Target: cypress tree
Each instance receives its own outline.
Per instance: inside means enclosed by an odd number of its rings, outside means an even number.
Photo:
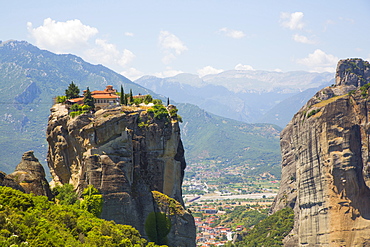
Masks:
[[[120,102],[121,105],[125,105],[125,96],[123,87],[121,84]]]
[[[129,100],[130,98],[130,104],[133,104],[133,96],[132,89],[130,89],[130,93],[129,98],[130,96]]]
[[[167,106],[169,106],[170,102],[169,97],[167,99]]]

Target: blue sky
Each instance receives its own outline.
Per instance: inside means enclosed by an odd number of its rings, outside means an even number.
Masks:
[[[86,0],[43,1],[39,0],[29,1],[12,0],[3,2],[0,11],[0,40],[5,41],[10,39],[25,40],[43,49],[58,53],[73,53],[94,64],[102,64],[134,80],[143,75],[155,75],[161,77],[171,76],[183,72],[202,75],[233,69],[290,71],[299,70],[323,72],[334,72],[338,59],[357,57],[370,60],[370,0],[343,0],[323,0],[302,1],[298,0],[262,1],[236,0],[221,1],[215,0],[179,1],[175,0],[139,1],[102,1]]]

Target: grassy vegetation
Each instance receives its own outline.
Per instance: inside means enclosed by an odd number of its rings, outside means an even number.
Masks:
[[[152,193],[154,200],[157,204],[160,209],[165,212],[168,210],[167,214],[172,215],[183,214],[185,213],[185,209],[184,208],[179,202],[172,198],[160,192],[156,191],[152,191]]]
[[[335,96],[329,99],[325,100],[322,101],[312,106],[313,107],[323,107],[330,103],[334,102],[339,99],[342,98],[346,97],[347,95],[348,94],[343,94],[345,95]]]

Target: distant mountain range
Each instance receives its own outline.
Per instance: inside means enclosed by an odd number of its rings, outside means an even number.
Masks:
[[[319,89],[333,83],[334,77],[333,73],[313,73],[301,71],[283,73],[279,72],[260,71],[230,70],[214,75],[210,75],[200,78],[196,75],[188,74],[180,74],[173,77],[163,78],[159,78],[152,76],[145,76],[135,81],[137,83],[159,94],[167,96],[177,102],[189,103],[197,105],[205,110],[220,116],[250,123],[262,122],[278,124],[282,128],[289,122],[295,112],[303,105],[302,101],[306,101]]]
[[[115,89],[123,85],[127,93],[131,88],[134,94],[151,94],[155,98],[167,99],[150,90],[129,80],[123,76],[101,65],[93,65],[88,63],[76,56],[68,54],[58,55],[38,48],[24,41],[9,41],[0,43],[0,95],[1,99],[0,116],[0,170],[8,173],[13,171],[25,151],[34,150],[44,167],[47,149],[47,144],[45,134],[49,110],[53,103],[53,97],[64,94],[67,87],[73,80],[82,91],[88,87],[92,90],[104,89],[106,85],[113,85]],[[227,165],[241,165],[247,162],[262,169],[270,169],[271,164],[277,167],[275,175],[279,175],[278,163],[280,162],[279,144],[278,135],[280,128],[270,124],[251,125],[211,114],[191,104],[179,104],[179,113],[183,118],[182,133],[188,164],[200,162],[205,159],[220,161]],[[213,102],[217,108],[217,95]],[[223,90],[221,86],[212,86]],[[229,101],[233,100],[231,92]],[[220,96],[219,101],[224,99]]]

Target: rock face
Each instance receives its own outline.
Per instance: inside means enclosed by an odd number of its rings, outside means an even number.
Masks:
[[[184,157],[184,152],[180,136],[180,131],[176,116],[170,117],[167,113],[161,117],[155,117],[153,112],[147,113],[148,107],[137,108],[133,107],[118,107],[110,109],[100,110],[94,114],[83,114],[72,119],[63,105],[57,104],[51,110],[47,131],[47,140],[49,144],[48,157],[48,164],[55,184],[72,183],[79,193],[90,184],[94,185],[103,195],[104,203],[103,207],[102,218],[109,220],[113,220],[118,223],[131,225],[138,229],[142,235],[146,236],[144,225],[148,214],[152,212],[165,211],[165,209],[159,210],[158,201],[154,200],[152,192],[156,191],[176,200],[183,206],[181,186],[186,165]],[[193,216],[185,209],[171,215],[172,227],[169,237],[169,246],[195,246],[195,228]],[[167,110],[171,110],[175,106],[170,106]]]
[[[47,196],[50,200],[52,196],[49,184],[45,178],[45,172],[43,167],[35,156],[33,151],[28,151],[23,154],[21,162],[17,166],[14,172],[10,174],[0,173],[0,185],[14,188],[26,193],[32,193],[36,195]]]
[[[370,83],[370,64],[360,59],[348,59],[339,61],[336,74],[336,85],[322,89],[296,114],[281,134],[282,168],[282,177],[280,189],[272,208],[272,213],[286,206],[293,207],[295,214],[295,225],[293,230],[285,239],[285,246],[370,246],[370,171],[369,140],[370,134],[370,111],[369,106],[370,98],[367,83]]]

